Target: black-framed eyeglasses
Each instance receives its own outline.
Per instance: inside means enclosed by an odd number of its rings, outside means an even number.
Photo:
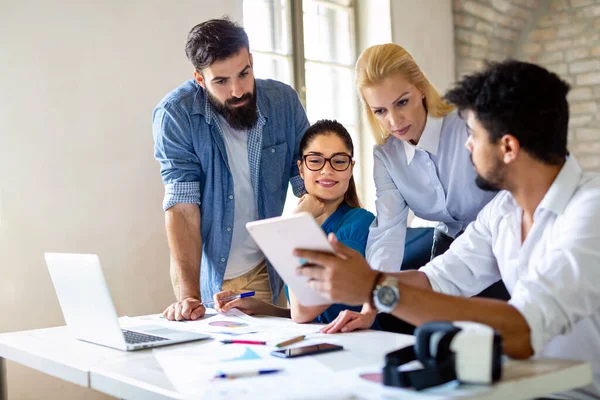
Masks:
[[[324,167],[326,162],[328,161],[333,169],[340,172],[348,169],[352,161],[352,157],[347,154],[336,154],[330,158],[326,158],[320,155],[309,154],[303,156],[304,162],[307,168],[312,171],[320,171]]]

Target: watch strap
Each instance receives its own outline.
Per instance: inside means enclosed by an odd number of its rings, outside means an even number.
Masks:
[[[384,275],[383,271],[378,271],[371,290],[370,295],[370,304],[372,308],[377,309],[376,305],[374,301],[374,294],[379,285],[379,282]]]

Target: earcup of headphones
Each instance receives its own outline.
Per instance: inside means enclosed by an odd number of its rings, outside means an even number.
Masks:
[[[436,321],[424,324],[416,329],[415,334],[416,338],[415,345],[415,354],[417,359],[426,367],[435,366],[440,356],[447,357],[449,350],[449,345],[452,339],[461,329],[446,321]],[[432,343],[433,339],[436,343]]]
[[[450,345],[453,339],[460,330],[460,328],[453,327],[456,329],[447,331],[443,334],[437,343],[437,351],[434,358],[437,365],[438,364],[449,359],[453,358],[453,352],[450,348]]]

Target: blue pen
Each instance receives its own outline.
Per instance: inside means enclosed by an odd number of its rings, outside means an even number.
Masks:
[[[241,372],[229,373],[220,373],[215,375],[213,379],[234,379],[244,377],[256,376],[261,375],[271,374],[280,372],[283,369],[267,369],[263,370],[257,370]]]
[[[229,301],[240,298],[251,297],[255,295],[255,291],[250,291],[252,292],[247,292],[236,295],[230,296],[220,299],[220,301]],[[214,300],[210,301],[206,301],[201,303],[203,305],[211,304],[215,302]]]

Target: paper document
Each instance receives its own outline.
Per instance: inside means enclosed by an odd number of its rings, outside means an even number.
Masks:
[[[359,399],[362,397],[351,397],[351,393],[340,390],[341,385],[333,386],[331,380],[336,374],[311,357],[304,357],[296,359],[283,359],[274,357],[269,354],[272,349],[266,346],[225,345],[218,342],[199,343],[185,348],[167,347],[154,349],[153,354],[176,390],[186,399],[208,398],[213,399],[231,399],[241,395],[246,398],[279,399],[285,398],[306,399],[326,398],[331,399]],[[218,373],[233,374],[261,369],[283,369],[276,374],[247,377],[232,380],[224,379],[211,379]]]
[[[237,339],[267,341],[269,346],[274,346],[281,341],[302,335],[313,336],[318,334],[323,325],[319,324],[290,324],[290,320],[276,321],[252,317],[234,308],[227,312],[222,314],[217,313],[214,309],[207,309],[205,316],[198,320],[190,321],[170,321],[163,318],[158,314],[148,316],[132,318],[124,317],[120,319],[123,326],[147,325],[148,323],[157,324],[170,328],[209,334],[216,339]]]
[[[238,336],[234,339],[243,340],[248,340],[263,341],[267,342],[267,345],[272,347],[283,341],[299,336],[304,335],[306,339],[296,344],[305,345],[307,340],[317,337],[326,336],[320,333],[322,326],[314,325],[290,324],[288,323],[283,326],[267,324],[262,325],[258,332]]]
[[[169,328],[210,334],[218,338],[231,336],[235,336],[257,332],[264,326],[264,323],[259,319],[247,315],[236,309],[234,309],[222,314],[217,313],[214,309],[207,309],[205,316],[197,320],[191,321],[172,321],[162,318],[160,314],[136,318],[133,318],[131,323],[139,323],[142,321],[147,324],[150,320],[153,324],[158,324]]]

